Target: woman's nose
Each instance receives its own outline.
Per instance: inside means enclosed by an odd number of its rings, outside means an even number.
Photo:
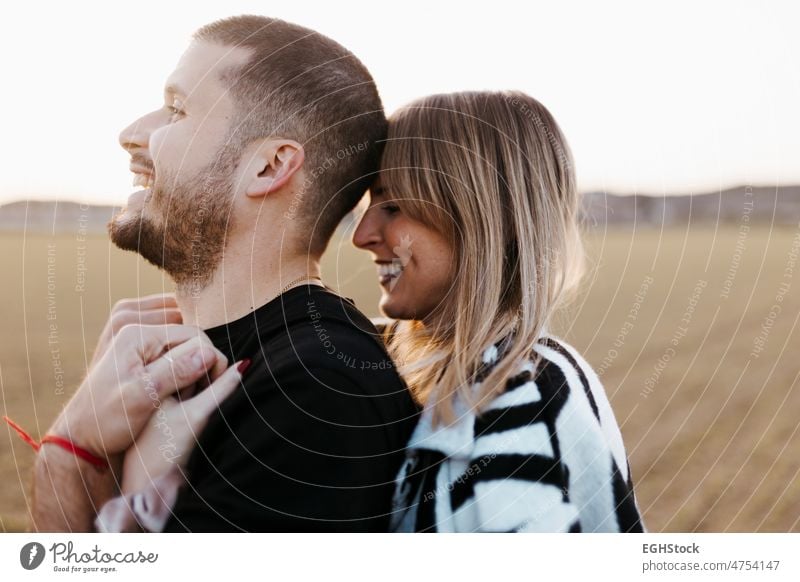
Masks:
[[[380,227],[375,207],[371,207],[366,210],[354,232],[352,238],[352,242],[356,247],[367,250],[381,242]]]

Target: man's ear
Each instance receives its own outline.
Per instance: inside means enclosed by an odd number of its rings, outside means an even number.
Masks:
[[[254,154],[253,163],[248,169],[249,174],[245,177],[249,181],[246,191],[247,196],[252,197],[267,196],[279,190],[285,186],[302,166],[304,161],[304,150],[301,144],[292,140],[279,140],[271,139],[264,141]]]

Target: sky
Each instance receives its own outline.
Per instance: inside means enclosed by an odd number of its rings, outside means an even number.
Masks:
[[[800,184],[800,2],[767,2],[622,2],[519,1],[445,2],[409,0],[381,2],[277,2],[239,0],[179,2],[141,0],[126,3],[72,0],[4,3],[0,20],[0,49],[3,83],[0,93],[0,159],[0,203],[29,198],[119,204],[133,191],[126,153],[118,146],[118,132],[141,114],[161,106],[163,86],[196,28],[221,17],[248,12],[275,16],[318,30],[351,49],[373,73],[388,112],[424,94],[473,89],[520,89],[530,94],[550,108],[573,149],[580,189],[626,193],[681,194],[714,191],[736,185]]]

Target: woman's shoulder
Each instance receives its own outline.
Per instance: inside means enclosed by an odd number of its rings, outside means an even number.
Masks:
[[[516,399],[509,394],[523,388],[529,391],[533,389],[547,405],[548,410],[559,409],[572,394],[585,403],[593,416],[600,420],[607,398],[599,378],[591,366],[578,350],[564,340],[552,334],[547,333],[540,336],[526,357],[516,368],[516,372],[508,379],[501,402]]]
[[[488,401],[476,418],[474,427],[476,437],[489,436],[493,446],[504,446],[505,440],[499,445],[492,436],[499,432],[507,434],[511,440],[510,448],[518,448],[516,441],[517,436],[529,444],[541,441],[544,451],[552,437],[548,427],[555,428],[558,432],[575,430],[586,438],[597,440],[608,417],[608,401],[596,375],[584,357],[568,342],[552,334],[543,334],[515,365],[503,391]],[[484,352],[484,361],[497,359],[508,346],[500,344]]]
[[[539,369],[548,364],[555,365],[564,370],[576,374],[582,383],[587,383],[591,380],[599,381],[597,374],[589,363],[576,348],[561,338],[549,333],[541,336],[534,346],[533,353],[539,356],[540,362]]]
[[[544,374],[546,376],[558,375],[565,376],[567,384],[572,385],[579,383],[584,384],[588,387],[591,383],[599,383],[599,378],[591,366],[578,350],[564,340],[550,333],[543,333],[529,351],[523,351],[523,355],[513,366],[514,371],[509,378],[505,392],[531,380],[535,380]],[[477,376],[478,381],[484,379],[505,356],[513,345],[514,335],[506,337],[485,349],[482,355]]]
[[[614,439],[619,430],[605,389],[597,373],[579,351],[563,339],[548,334],[537,341],[534,351],[541,357],[537,370],[537,385],[544,391],[556,392],[561,401],[571,397],[573,407],[577,406],[587,417],[592,416],[603,429],[612,431]]]
[[[595,408],[592,390],[602,390],[598,378],[588,363],[575,348],[559,337],[548,333],[541,335],[534,345],[515,361],[507,378],[503,389],[487,406],[488,410],[497,409],[523,402],[540,401],[548,404],[542,414],[553,408],[558,408],[571,392],[577,390],[585,391]],[[476,378],[476,389],[480,391],[481,383],[505,356],[513,345],[514,337],[508,336],[484,350]]]

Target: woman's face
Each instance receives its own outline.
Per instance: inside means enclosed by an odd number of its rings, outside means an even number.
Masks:
[[[386,316],[396,319],[434,320],[451,288],[454,270],[452,249],[442,234],[405,215],[395,202],[395,194],[384,190],[378,181],[370,191],[370,204],[353,235],[353,244],[363,250],[371,252],[377,267],[379,281],[382,291],[380,309]]]

